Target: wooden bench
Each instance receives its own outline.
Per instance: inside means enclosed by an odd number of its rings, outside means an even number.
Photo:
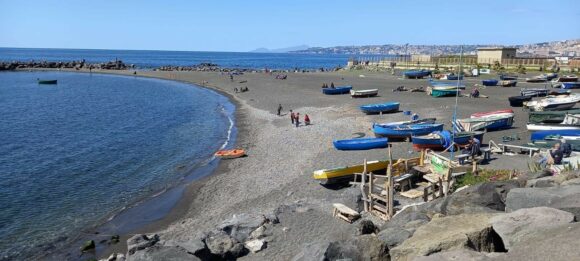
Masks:
[[[469,158],[471,156],[468,154],[461,154],[454,157],[458,160],[459,165],[463,165],[465,164],[465,160]]]
[[[532,157],[535,152],[539,152],[540,150],[539,148],[522,146],[518,145],[504,144],[498,144],[502,149],[502,153],[506,153],[506,149],[512,149],[514,148],[519,149],[522,151],[529,151],[529,157]]]
[[[343,220],[349,223],[351,223],[358,219],[361,215],[356,211],[342,204],[338,203],[334,203],[333,206],[334,207],[333,212],[333,217],[338,217]]]

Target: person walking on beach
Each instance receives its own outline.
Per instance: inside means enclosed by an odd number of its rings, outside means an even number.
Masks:
[[[299,127],[299,123],[300,123],[299,121],[300,113],[296,113],[295,122],[295,126],[298,127]]]
[[[281,112],[283,108],[281,104],[279,104],[277,111],[277,115],[280,116],[281,116]]]
[[[305,113],[304,120],[305,125],[310,125],[310,119],[308,115],[306,114]]]
[[[294,124],[295,118],[295,113],[291,110],[290,109],[291,124]]]
[[[330,88],[334,89],[335,87],[334,83],[332,81],[330,87]]]

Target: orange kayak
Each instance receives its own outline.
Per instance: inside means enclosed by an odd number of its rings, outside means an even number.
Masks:
[[[233,149],[231,150],[221,150],[216,152],[215,155],[217,157],[224,159],[231,159],[241,157],[245,155],[245,150],[241,149]]]

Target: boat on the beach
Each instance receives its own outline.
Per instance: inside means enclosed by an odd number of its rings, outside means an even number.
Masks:
[[[377,137],[405,138],[420,135],[428,134],[435,131],[439,131],[443,130],[443,124],[433,123],[435,124],[408,124],[402,125],[388,126],[377,124],[373,124],[373,131]]]
[[[470,115],[470,118],[478,118],[494,116],[514,116],[514,111],[511,109],[502,109],[504,110],[499,110],[486,112],[482,112],[474,113]]]
[[[513,80],[503,80],[499,82],[499,85],[503,87],[515,87],[517,83],[517,81]]]
[[[404,76],[407,78],[412,79],[419,79],[428,76],[432,75],[432,72],[429,70],[421,69],[423,70],[409,70],[404,72]]]
[[[225,159],[229,159],[238,158],[246,155],[245,150],[241,149],[232,149],[230,150],[221,150],[217,151],[214,155],[219,158]]]
[[[548,81],[547,77],[544,75],[538,75],[540,76],[535,76],[530,78],[526,78],[526,82],[535,83],[539,83]]]
[[[529,112],[529,116],[528,123],[537,124],[545,123],[550,124],[559,124],[563,122],[567,114],[580,114],[580,109],[571,109],[573,110],[555,111],[535,111]]]
[[[571,145],[572,151],[580,151],[580,140],[574,139],[568,139],[562,138],[560,139],[548,139],[532,141],[523,145],[523,146],[528,147],[530,147],[542,149],[549,149],[553,148],[556,143],[560,143],[564,140]]]
[[[339,87],[331,88],[322,88],[322,93],[328,95],[343,94],[347,94],[351,91],[352,87],[353,86],[337,86]]]
[[[323,185],[327,185],[340,183],[345,182],[352,181],[354,173],[362,173],[364,169],[364,165],[362,164],[355,165],[328,169],[317,170],[313,172],[313,178],[318,181]],[[374,172],[386,169],[389,165],[389,161],[367,161],[367,172]]]
[[[457,83],[458,82],[440,81],[438,81],[430,79],[428,81],[428,85],[434,87],[451,87],[461,89],[465,89],[466,87],[466,85],[461,82]]]
[[[512,96],[508,98],[508,100],[510,104],[510,106],[515,107],[520,107],[524,106],[524,103],[532,100],[532,97],[530,96]]]
[[[526,105],[530,110],[535,111],[546,111],[561,110],[565,110],[573,108],[580,99],[580,95],[571,95],[567,96],[550,97],[537,101],[529,101]]]
[[[428,148],[434,150],[443,150],[447,148],[452,145],[451,141],[453,134],[449,131],[444,130],[440,132],[434,132],[430,134],[419,136],[414,136],[412,140],[413,147],[418,150]],[[482,142],[484,133],[483,131],[476,131],[474,132],[460,132],[456,133],[453,139],[453,143],[462,146],[468,144],[471,137],[477,138],[477,139]]]
[[[446,76],[447,81],[448,80],[463,80],[463,75],[449,74]]]
[[[550,91],[550,90],[543,88],[545,89],[537,88],[522,88],[520,92],[520,95],[523,96],[538,97],[542,97],[547,96]]]
[[[500,80],[506,81],[513,80],[517,80],[518,78],[517,76],[513,76],[504,74],[500,74],[499,76]]]
[[[526,125],[528,130],[532,131],[549,130],[580,130],[580,114],[566,114],[563,121],[560,123],[556,123],[536,122],[532,123],[530,122]]]
[[[351,97],[355,98],[364,97],[370,97],[377,96],[379,90],[377,89],[368,89],[366,90],[350,90]]]
[[[558,77],[558,74],[556,73],[548,73],[550,74],[546,74],[547,81],[548,79],[549,81],[554,79]]]
[[[37,80],[38,84],[50,84],[52,85],[57,84],[57,80],[43,80],[39,79]]]
[[[453,87],[433,87],[430,92],[432,97],[442,97],[455,96],[459,94],[460,92],[461,91],[457,88]]]
[[[494,79],[489,79],[487,80],[482,80],[482,84],[485,86],[497,86],[499,81]]]
[[[557,138],[569,138],[574,139],[578,137],[580,137],[580,130],[574,129],[572,130],[550,130],[536,131],[531,134],[531,138],[529,138],[533,141],[540,140],[544,140],[550,138],[552,139]]]
[[[580,88],[580,82],[562,82],[561,85],[561,89],[576,89]]]
[[[363,105],[359,107],[364,113],[370,114],[374,113],[393,112],[398,111],[400,103],[398,102],[388,102],[384,103],[378,104],[373,104]]]
[[[503,129],[510,128],[513,124],[514,115],[501,115],[495,116],[493,115],[491,116],[476,118],[458,119],[454,124],[455,129],[460,132],[465,131],[474,131],[485,130],[490,131]]]
[[[552,82],[558,83],[569,82],[576,82],[578,81],[578,77],[574,75],[565,75],[555,79],[554,78]]]
[[[383,127],[389,127],[400,125],[419,124],[432,124],[436,122],[436,118],[424,118],[426,119],[413,120],[407,121],[403,121],[384,123],[374,123],[378,125],[379,125]]]
[[[339,150],[367,150],[381,148],[386,148],[388,145],[388,138],[359,138],[355,139],[335,140],[333,142],[334,147]]]

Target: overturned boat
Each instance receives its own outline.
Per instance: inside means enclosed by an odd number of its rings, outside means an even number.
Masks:
[[[355,98],[366,97],[370,97],[377,96],[379,90],[377,89],[369,89],[367,90],[350,90],[351,97]]]

